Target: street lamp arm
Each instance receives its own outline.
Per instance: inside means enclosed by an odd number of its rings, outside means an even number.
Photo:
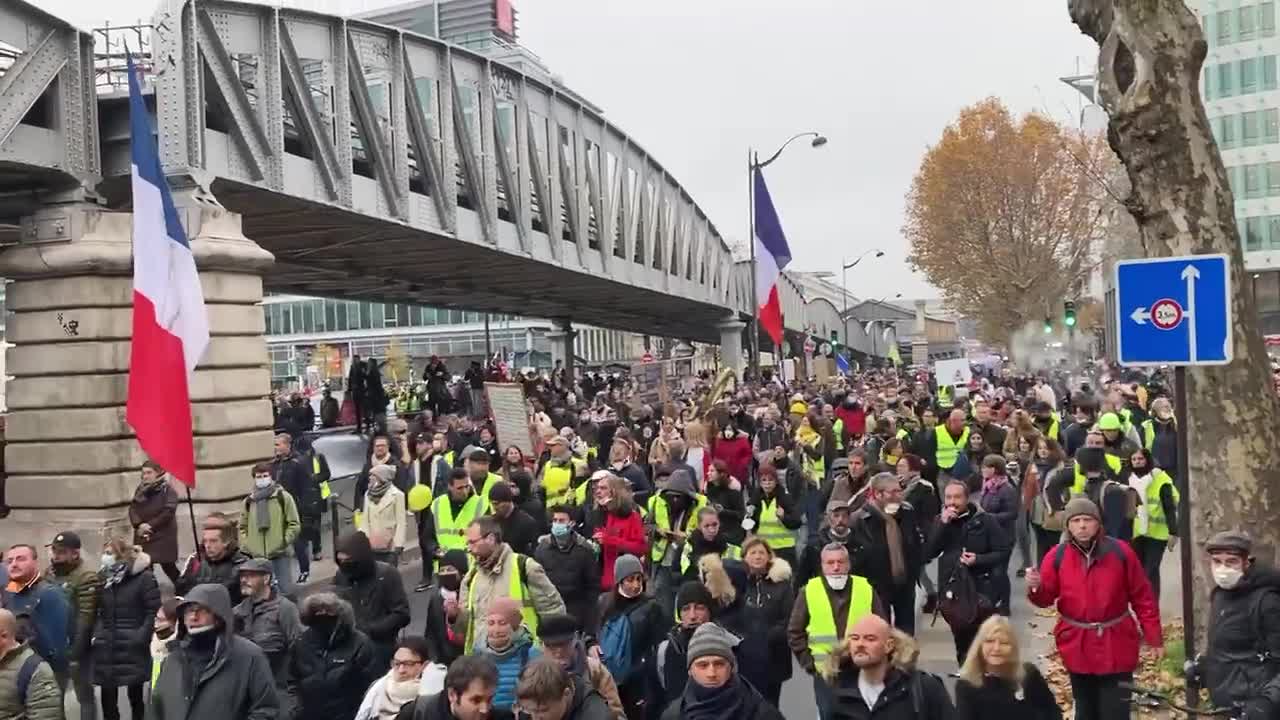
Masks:
[[[842,266],[844,270],[852,269],[855,266],[863,259],[870,254],[875,253],[875,257],[881,257],[884,255],[884,251],[880,249],[873,249],[864,252],[851,262]]]
[[[825,139],[820,133],[811,131],[796,134],[790,138],[774,153],[766,160],[762,162],[758,161],[754,163],[754,169],[761,169],[769,165],[777,159],[786,148],[795,140],[805,137],[813,137],[816,142],[820,140],[825,141]]]

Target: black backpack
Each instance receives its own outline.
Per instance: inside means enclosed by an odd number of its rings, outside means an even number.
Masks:
[[[968,630],[976,627],[993,613],[994,607],[992,601],[980,592],[978,585],[970,569],[957,561],[954,570],[938,590],[938,600],[934,618],[940,613],[953,630]]]

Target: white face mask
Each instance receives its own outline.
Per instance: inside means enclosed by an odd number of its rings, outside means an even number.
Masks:
[[[1214,565],[1212,569],[1212,573],[1215,584],[1220,588],[1228,590],[1235,588],[1240,582],[1243,576],[1243,571],[1223,565]]]
[[[884,512],[889,515],[895,515],[899,510],[901,506],[899,503],[888,503],[884,508]]]
[[[826,575],[825,578],[828,585],[832,590],[839,591],[843,590],[846,587],[849,577],[848,575]]]
[[[255,477],[254,480],[255,487],[258,489],[264,489],[268,487],[272,484],[272,479],[269,477]]]
[[[197,635],[205,633],[214,629],[216,625],[212,624],[194,627],[188,627],[187,631],[189,635]]]

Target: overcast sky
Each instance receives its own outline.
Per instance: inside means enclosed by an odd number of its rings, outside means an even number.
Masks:
[[[792,249],[793,269],[840,272],[841,260],[878,247],[887,254],[851,270],[848,287],[853,294],[874,298],[901,292],[906,298],[937,295],[919,275],[910,275],[901,231],[904,197],[923,153],[964,105],[995,95],[1017,111],[1041,110],[1067,122],[1078,118],[1080,98],[1057,78],[1092,68],[1097,48],[1069,22],[1066,0],[912,0],[512,0],[518,10],[521,42],[544,59],[571,88],[590,99],[673,173],[727,239],[742,240],[747,232],[746,148],[768,154],[793,133],[816,129],[831,139],[821,150],[797,142],[765,173]],[[115,0],[101,5],[80,0],[34,0],[40,6],[88,28],[107,18],[117,25],[153,15],[155,0]],[[292,0],[284,4],[328,11],[363,10],[399,3],[375,0]]]

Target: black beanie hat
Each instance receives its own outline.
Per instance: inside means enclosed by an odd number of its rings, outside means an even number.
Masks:
[[[701,583],[694,581],[686,581],[678,589],[676,607],[677,613],[685,606],[692,603],[701,604],[709,610],[715,608],[716,604],[711,594]]]

